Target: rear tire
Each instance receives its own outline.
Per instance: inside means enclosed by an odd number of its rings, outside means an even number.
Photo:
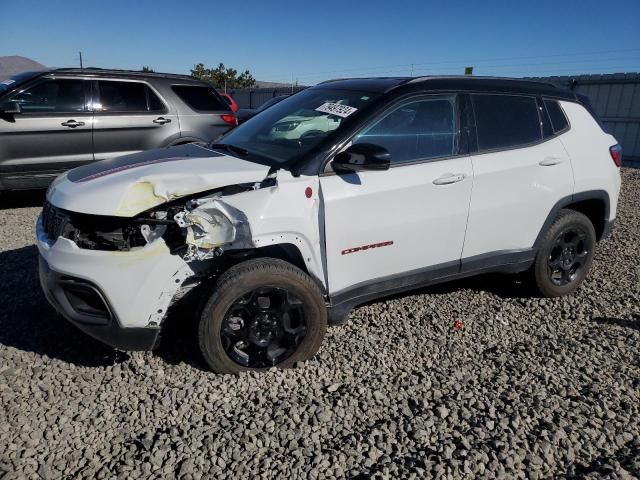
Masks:
[[[571,294],[578,288],[586,276],[592,263],[596,241],[595,229],[590,220],[583,214],[576,211],[563,209],[559,213],[551,226],[544,235],[533,266],[534,284],[540,294],[546,297],[556,297]]]
[[[246,261],[232,267],[220,277],[210,298],[203,309],[198,328],[198,341],[204,360],[213,371],[220,373],[237,373],[248,370],[262,370],[276,366],[282,368],[293,366],[297,362],[309,359],[315,355],[321,346],[327,327],[327,315],[324,299],[318,287],[310,277],[298,268],[282,260],[271,258],[261,258]]]

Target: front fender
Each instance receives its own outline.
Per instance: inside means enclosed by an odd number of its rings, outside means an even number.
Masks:
[[[253,245],[257,248],[286,244],[294,245],[299,251],[309,274],[326,288],[327,284],[322,258],[321,239],[322,227],[319,214],[320,206],[318,180],[316,176],[302,177],[293,177],[289,172],[279,171],[277,177],[277,184],[271,187],[245,192],[222,198],[224,202],[243,212],[249,224]],[[233,250],[234,246],[225,250]],[[240,244],[237,248],[243,248]]]

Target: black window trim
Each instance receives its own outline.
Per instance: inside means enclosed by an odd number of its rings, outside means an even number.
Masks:
[[[331,162],[337,153],[343,151],[347,145],[351,143],[354,137],[374,123],[382,119],[386,115],[400,106],[407,103],[412,103],[426,97],[454,97],[456,114],[456,153],[452,154],[409,161],[390,164],[390,169],[400,167],[455,159],[469,156],[470,153],[461,151],[461,137],[463,106],[461,101],[462,97],[461,93],[456,91],[450,92],[416,92],[396,98],[382,109],[376,115],[369,118],[352,134],[347,137],[333,155],[329,155],[322,163],[322,167],[319,176],[329,176],[339,174],[331,168]]]
[[[558,99],[550,97],[541,96],[540,98],[541,102],[544,107],[546,114],[549,119],[552,130],[554,132],[552,136],[547,137],[547,139],[555,137],[561,135],[565,133],[571,129],[571,124],[569,118],[560,104]],[[565,119],[567,124],[565,128],[556,132],[553,128],[553,123],[551,122],[550,115],[548,111],[546,103],[548,101],[552,101],[557,103],[560,110]]]
[[[64,80],[78,80],[84,82],[84,102],[83,111],[55,112],[35,112],[21,111],[19,115],[27,115],[31,118],[41,117],[45,118],[56,117],[80,116],[85,117],[93,115],[91,108],[91,79],[75,76],[57,76],[44,75],[42,76],[37,76],[21,85],[21,87],[10,92],[5,92],[7,100],[15,95],[47,81]]]
[[[473,135],[476,140],[474,150],[470,151],[470,154],[481,155],[522,149],[538,145],[551,140],[570,130],[570,125],[568,117],[565,115],[567,119],[568,127],[561,131],[550,136],[544,137],[542,128],[542,124],[540,124],[541,134],[541,139],[530,143],[513,145],[505,147],[501,147],[493,149],[480,150],[478,146],[477,139],[476,116],[472,101],[470,101],[470,107],[473,112]],[[545,98],[557,100],[557,98],[546,96],[540,96],[528,94],[510,93],[473,92],[471,92],[467,95],[493,95],[516,96],[522,96],[531,98],[544,100]],[[541,114],[538,108],[536,108],[539,119]]]
[[[225,114],[227,113],[235,115],[231,108],[231,104],[212,86],[204,84],[188,83],[171,83],[170,86],[171,91],[179,100],[184,106],[197,113],[204,114],[209,114],[214,113]],[[207,88],[213,91],[215,95],[225,108],[220,110],[200,110],[195,108],[190,105],[175,91],[174,87],[188,87]]]
[[[91,110],[95,115],[112,116],[143,115],[155,116],[168,114],[169,112],[166,101],[160,93],[148,82],[144,80],[132,79],[106,78],[94,78],[92,80],[92,91]],[[100,103],[100,90],[98,82],[122,82],[143,84],[155,94],[163,105],[163,110],[133,110],[111,111],[104,111],[95,109],[93,106]],[[150,102],[148,90],[145,90],[145,96],[147,108],[150,108]]]

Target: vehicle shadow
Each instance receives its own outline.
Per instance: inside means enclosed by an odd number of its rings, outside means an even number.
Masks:
[[[200,315],[201,305],[198,300],[199,292],[195,291],[190,295],[180,300],[169,310],[168,315],[163,324],[159,347],[152,353],[171,365],[177,365],[185,363],[194,368],[204,371],[209,371],[204,362],[200,353],[197,337],[198,320]]]
[[[0,192],[0,210],[29,207],[41,207],[45,200],[46,190],[42,189],[40,190],[28,190],[18,191]]]
[[[110,348],[89,337],[59,316],[47,302],[40,288],[37,269],[38,255],[35,245],[0,252],[0,303],[3,307],[0,311],[0,345],[53,358],[77,365],[90,367],[107,366],[122,362],[129,358],[127,354]]]
[[[452,293],[466,289],[478,292],[487,292],[495,295],[502,299],[523,298],[536,298],[536,293],[525,280],[522,275],[514,275],[495,273],[487,273],[476,276],[445,282],[395,294],[384,297],[384,299],[400,299],[409,295],[440,295]],[[382,299],[378,299],[365,303],[367,305],[381,301]]]
[[[592,320],[598,324],[607,325],[614,325],[640,331],[640,313],[635,313],[637,314],[633,314],[633,319],[624,319],[608,317],[597,317]]]

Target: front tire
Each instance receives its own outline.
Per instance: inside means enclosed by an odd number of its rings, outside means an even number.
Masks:
[[[260,258],[246,261],[232,267],[219,278],[214,291],[203,310],[198,327],[198,341],[204,360],[213,371],[220,373],[236,373],[248,370],[263,370],[274,366],[285,368],[313,357],[319,349],[327,329],[327,314],[324,300],[318,287],[309,276],[296,267],[282,260],[271,258]]]
[[[593,259],[596,241],[595,229],[590,220],[583,214],[576,211],[562,209],[542,240],[541,245],[538,251],[533,269],[534,282],[538,291],[545,297],[556,297],[571,294],[577,289],[587,275]]]

